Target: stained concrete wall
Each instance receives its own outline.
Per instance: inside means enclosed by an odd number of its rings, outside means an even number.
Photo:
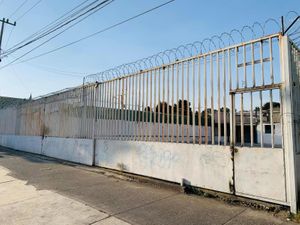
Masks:
[[[92,165],[93,161],[93,140],[89,139],[81,139],[67,138],[49,137],[45,137],[43,140],[42,150],[42,154],[48,156],[69,161],[75,162],[88,165]]]
[[[0,145],[22,151],[38,154],[40,154],[52,157],[69,161],[88,165],[92,165],[93,161],[93,140],[89,139],[60,138],[54,137],[47,137],[43,138],[40,136],[27,136],[5,135],[0,135]]]
[[[25,136],[7,135],[0,135],[0,145],[3,146],[15,149],[16,150],[24,151],[32,153],[41,154],[42,142],[42,137],[40,136]]]
[[[237,148],[235,155],[235,186],[237,195],[239,195],[268,201],[282,204],[286,204],[288,201],[287,197],[285,179],[285,175],[284,154],[283,149],[275,148],[250,148],[244,147],[242,148]]]
[[[145,142],[123,141],[113,141],[97,140],[95,154],[95,163],[99,166],[147,176],[180,183],[184,180],[194,186],[230,193],[230,183],[232,183],[232,166],[231,155],[229,147],[218,146],[166,143]]]
[[[189,184],[195,186],[227,193],[231,193],[230,186],[233,182],[233,171],[234,169],[236,194],[238,195],[266,201],[288,205],[290,201],[286,189],[286,181],[283,149],[259,148],[237,148],[237,152],[235,152],[234,163],[231,159],[231,152],[229,146],[183,144],[169,143],[124,141],[110,140],[97,140],[95,147],[95,164],[99,166],[128,172],[174,182],[180,183],[184,182]],[[94,147],[92,139],[83,139],[31,136],[0,135],[0,145],[20,150],[44,155],[65,160],[88,165],[92,165],[93,161]]]

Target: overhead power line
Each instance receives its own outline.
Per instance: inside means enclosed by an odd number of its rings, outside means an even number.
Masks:
[[[109,4],[110,4],[115,0],[105,0],[90,8],[71,19],[64,22],[53,28],[41,35],[31,40],[16,48],[11,50],[7,50],[7,51],[3,53],[1,57],[4,57],[12,53],[29,45],[39,40],[44,37],[49,35],[62,28],[70,24],[76,20],[84,16],[84,18],[75,23],[61,32],[57,35],[53,36],[55,37],[59,35],[72,27],[98,11],[103,8]],[[97,0],[93,2],[97,2],[100,0]],[[52,38],[48,39],[50,40],[54,39]],[[45,43],[48,42],[47,40]],[[42,45],[44,44],[43,42]],[[87,13],[87,17],[86,15]]]
[[[84,1],[75,7],[68,11],[58,18],[45,26],[41,28],[41,29],[34,33],[29,36],[23,40],[19,42],[13,46],[9,49],[8,50],[12,49],[27,41],[41,33],[45,31],[55,24],[56,23],[60,22],[59,20],[63,19],[65,17],[69,14],[71,13],[84,4],[90,0],[86,0]]]
[[[10,53],[15,50],[21,46],[26,45],[32,42],[44,37],[44,36],[49,34],[54,29],[69,21],[79,14],[83,12],[90,7],[99,2],[101,0],[95,0],[87,5],[83,5],[86,3],[91,0],[86,0],[81,3],[55,20],[44,27],[38,31],[26,38],[22,41],[16,44],[9,49],[6,50],[6,54]],[[105,2],[108,0],[104,1]]]
[[[31,6],[33,7],[31,7],[20,16],[15,20],[18,21],[21,19],[31,11],[40,3],[42,2],[42,0],[38,0],[34,5]],[[13,32],[15,28],[14,26],[12,29],[11,29],[6,42],[5,48],[7,47]]]
[[[31,6],[33,7],[31,7],[27,10],[21,15],[16,19],[16,21],[20,20],[22,18],[35,8],[38,4],[39,4],[44,0],[39,0],[33,5]]]
[[[79,39],[69,43],[61,46],[49,51],[43,53],[30,58],[19,62],[20,63],[26,62],[32,60],[46,55],[60,50],[62,49],[70,46],[92,37],[98,35],[107,31],[121,25],[137,18],[151,12],[164,6],[170,3],[175,1],[176,0],[171,0],[164,3],[145,11],[129,18],[119,22],[113,25],[107,27],[103,29],[98,31]],[[0,68],[1,69],[4,67]]]
[[[25,56],[38,48],[47,43],[64,32],[77,24],[94,13],[99,10],[103,8],[113,2],[115,0],[110,0],[112,1],[103,1],[107,3],[102,6],[103,7],[98,8],[95,12],[91,12],[91,13],[87,15],[76,23],[71,25],[71,26],[68,27],[64,30],[63,30],[57,34],[48,39],[40,44],[29,51],[18,57],[16,59],[0,68],[1,69],[2,69],[12,64]]]
[[[11,15],[8,17],[10,18],[20,10],[28,1],[29,0],[24,0],[15,11],[14,10],[12,14],[11,12]]]

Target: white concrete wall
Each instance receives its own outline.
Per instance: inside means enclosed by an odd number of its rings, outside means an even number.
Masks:
[[[238,150],[235,154],[235,181],[236,193],[240,195],[284,204],[288,201],[286,197],[285,176],[284,156],[283,149],[275,148],[250,148],[244,147],[242,148],[237,148]]]
[[[45,137],[44,139],[40,136],[28,136],[6,135],[0,135],[0,145],[6,147],[13,148],[13,149],[32,153],[45,155],[48,156],[73,162],[89,165],[92,165],[93,161],[93,140],[89,139],[60,138],[54,137]]]
[[[114,169],[174,182],[180,183],[184,181],[190,185],[223,192],[230,193],[230,183],[232,183],[233,165],[229,146],[183,144],[169,143],[105,140],[96,140],[95,163],[99,166]],[[237,195],[283,204],[288,204],[289,200],[287,196],[285,180],[285,170],[283,153],[283,149],[259,148],[250,148],[244,147],[239,149],[235,154],[235,186]],[[65,160],[88,165],[92,165],[93,161],[93,140],[89,139],[81,139],[52,137],[28,136],[0,135],[0,145],[20,150],[44,155]]]
[[[7,135],[0,135],[0,145],[3,146],[15,149],[16,150],[24,151],[32,153],[41,154],[42,142],[42,137],[40,136],[25,136]]]
[[[67,138],[49,137],[45,137],[43,140],[42,150],[42,154],[48,156],[69,161],[88,165],[92,165],[93,161],[93,140],[89,139],[81,139]]]
[[[169,181],[181,183],[184,178],[191,185],[223,192],[230,193],[229,183],[232,182],[232,166],[231,155],[229,147],[218,146],[183,144],[169,143],[143,142],[125,141],[97,140],[96,145],[96,152],[95,161],[96,165],[103,167],[110,168],[161,179]]]

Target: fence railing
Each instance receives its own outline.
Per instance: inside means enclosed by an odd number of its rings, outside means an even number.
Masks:
[[[95,96],[89,95],[90,99],[95,99],[96,111],[95,121],[96,127],[95,138],[134,140],[201,144],[212,144],[225,145],[229,144],[231,117],[235,127],[234,136],[234,142],[243,145],[259,146],[269,145],[273,147],[281,145],[281,110],[280,89],[279,48],[278,41],[280,34],[275,34],[269,36],[210,52],[142,71],[126,76],[97,84]],[[236,97],[232,103],[229,94],[240,95],[240,102]],[[92,92],[89,87],[87,92]]]
[[[96,138],[118,140],[151,141],[181,143],[226,145],[232,143],[243,146],[282,147],[282,125],[280,87],[281,83],[280,70],[280,49],[279,44],[280,34],[274,34],[261,38],[205,53],[152,68],[111,80],[90,84],[60,93],[30,101],[13,108],[0,109],[0,133],[5,134],[32,135],[84,138]]]

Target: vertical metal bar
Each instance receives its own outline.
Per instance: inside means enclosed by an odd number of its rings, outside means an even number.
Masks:
[[[235,47],[235,60],[236,76],[236,87],[238,90],[239,86],[239,66],[238,68],[239,60],[239,47]],[[234,126],[234,131],[236,131],[236,118],[233,118]],[[242,101],[242,94],[241,96],[241,103]],[[234,105],[235,103],[235,98],[234,100]],[[241,119],[241,115],[240,116],[240,121]],[[236,141],[233,142],[236,143]],[[241,112],[239,113],[241,114]],[[235,116],[235,113],[234,114]]]
[[[125,140],[131,140],[132,137],[131,132],[131,118],[132,114],[131,109],[131,94],[132,90],[131,92],[132,84],[132,77],[128,77],[128,89],[127,94],[128,92],[127,105],[127,139]]]
[[[244,74],[244,88],[248,87],[247,86],[247,73],[246,64],[247,60],[246,53],[247,49],[246,51],[246,46],[244,43],[243,48],[243,54],[244,62],[243,60]]]
[[[114,131],[115,133],[114,125],[114,121],[115,111],[114,107],[115,99],[115,83],[116,82],[112,81],[112,85],[111,94],[112,92],[111,99],[111,121],[110,119],[111,125],[111,138],[109,139],[113,139],[114,137]]]
[[[114,104],[115,102],[115,83],[116,82],[112,81],[112,88],[111,92],[112,90],[111,105],[111,112],[112,112],[111,116],[112,114],[111,119],[111,139],[115,138],[114,137],[115,130],[114,127],[115,110]]]
[[[243,110],[244,102],[243,104],[244,100],[244,94],[242,93],[239,95],[241,96],[240,111],[240,121],[241,137],[241,146],[245,145],[244,144],[244,108]]]
[[[210,54],[210,70],[211,92],[211,137],[212,135],[211,140],[211,144],[215,144],[214,135],[214,123],[215,125],[214,116],[214,83],[213,85],[214,79],[213,62],[213,54]]]
[[[135,81],[135,76],[133,76],[131,77],[132,81],[132,97],[130,115],[131,113],[131,131],[132,135],[131,136],[131,140],[135,140],[135,93],[134,95],[135,91],[135,84],[134,79]]]
[[[103,126],[104,128],[102,132],[103,134],[103,138],[106,139],[107,137],[107,129],[108,131],[107,126],[107,101],[108,91],[108,87],[107,82],[105,82],[103,83],[104,87],[104,91],[103,96],[104,94],[103,111]]]
[[[218,145],[222,144],[221,143],[221,120],[220,105],[220,101],[221,97],[220,94],[221,90],[220,81],[220,64],[219,59],[220,55],[218,51],[217,56],[217,79],[218,91],[217,89],[218,98],[217,102],[218,106],[217,105],[218,109]]]
[[[225,51],[223,51],[223,127],[224,133],[223,131],[224,141],[224,145],[227,145],[227,113],[226,96],[227,92],[226,87],[226,68],[225,57],[226,59]]]
[[[154,71],[154,106],[153,104],[154,118],[153,131],[154,141],[156,141],[157,132],[156,129],[156,91],[157,93],[156,87],[157,83],[156,68]]]
[[[181,118],[182,116],[181,123],[181,142],[184,143],[185,134],[184,133],[184,62],[182,62],[182,96],[181,100],[182,98],[181,104],[182,102],[181,111]]]
[[[141,139],[139,140],[144,140],[145,136],[145,129],[144,124],[145,126],[144,119],[144,114],[145,98],[145,73],[141,73],[142,79],[142,85],[141,92],[142,90],[141,99],[142,99],[141,106],[142,107],[141,110],[142,114],[141,112],[141,120],[140,131]]]
[[[97,114],[97,121],[100,121],[98,122],[98,126],[97,137],[95,138],[99,138],[102,137],[102,127],[103,123],[102,116],[102,111],[103,95],[103,83],[101,83],[100,82],[99,87],[98,91],[99,89],[97,96],[98,94],[99,104],[98,102],[99,106],[97,112],[96,110]],[[74,116],[73,113],[73,108],[71,108],[72,112],[73,117]],[[74,130],[74,128],[71,129]]]
[[[96,121],[98,124],[97,128],[98,128],[96,135],[96,138],[100,138],[102,134],[102,120],[101,115],[102,105],[102,101],[103,93],[102,95],[103,88],[103,84],[101,83],[99,83],[97,96],[98,108],[96,110]],[[72,115],[70,116],[74,116],[73,106],[69,106],[69,113]],[[72,128],[70,129],[74,130],[74,125],[75,124],[71,123],[72,124]],[[75,138],[74,135],[71,137]]]
[[[128,83],[128,77],[124,77],[123,90],[123,94],[122,111],[123,114],[122,117],[123,124],[122,122],[123,136],[123,140],[126,140],[127,138],[127,100],[128,92],[127,94],[128,87],[127,89]]]
[[[196,142],[195,137],[195,81],[196,83],[195,78],[195,59],[193,59],[192,62],[192,83],[193,85],[192,90],[193,88],[192,93],[193,93],[192,100],[192,130],[193,140],[193,144],[197,143]]]
[[[152,96],[153,88],[153,78],[152,80],[153,76],[152,69],[150,72],[150,113],[149,126],[152,126],[150,127],[152,128],[149,127],[149,140],[153,140],[153,123],[152,125],[153,120],[152,116],[153,114],[152,115],[153,110],[152,103],[153,94]]]
[[[262,106],[262,91],[260,91],[260,118],[261,134],[261,138],[260,136],[261,142],[261,147],[265,146],[264,145],[263,140],[264,142],[263,133],[264,133],[263,126],[263,116],[262,109],[263,111]],[[264,69],[263,54],[263,41],[261,41],[260,44],[260,55],[261,71],[262,85],[265,85],[264,73]]]
[[[101,108],[102,114],[101,112],[102,118],[101,133],[101,137],[104,139],[106,136],[106,129],[107,131],[106,126],[106,96],[107,92],[106,87],[106,82],[105,82],[102,84],[103,86],[102,96],[103,94],[102,102],[103,100],[102,105],[102,110]]]
[[[261,147],[265,146],[264,145],[263,132],[264,132],[263,127],[263,116],[262,109],[263,111],[262,104],[262,91],[259,92],[260,100],[260,131],[261,129],[260,135]]]
[[[87,138],[93,138],[93,134],[94,118],[94,111],[93,107],[94,99],[94,87],[92,86],[90,86],[89,104],[88,111],[89,115],[88,120],[88,133]],[[63,136],[65,136],[66,128],[65,123],[67,114],[64,111],[64,116],[63,123],[62,123],[64,127],[64,132]],[[66,105],[64,101],[63,106],[62,110],[63,109],[64,109]]]
[[[133,92],[132,95],[132,127],[133,140],[135,141],[137,138],[136,126],[137,122],[137,99],[138,83],[137,76],[135,75],[132,77],[133,81],[132,81],[134,85],[133,84],[132,91]]]
[[[231,92],[232,88],[232,77],[231,68],[232,70],[231,65],[231,49],[228,49],[228,67],[229,81],[229,89]]]
[[[127,89],[126,94],[127,92],[126,101],[126,124],[127,128],[126,135],[126,140],[130,140],[131,136],[130,127],[131,121],[130,123],[131,110],[130,99],[130,95],[131,77],[127,77]]]
[[[250,144],[252,148],[254,144],[254,136],[253,121],[253,94],[251,90],[250,95]]]
[[[99,85],[95,84],[92,88],[93,92],[93,100],[92,105],[93,113],[92,111],[93,116],[92,119],[93,117],[92,123],[93,127],[91,136],[94,141],[96,140],[96,134],[97,130],[96,128],[97,118],[96,113],[97,115],[97,99],[96,101],[97,91],[98,90],[97,87]],[[70,117],[69,110],[69,108],[67,104],[66,103],[67,111],[66,120],[68,121]],[[67,126],[68,127],[68,131],[70,134],[69,127],[70,126]],[[68,96],[65,98],[67,99],[70,97]]]
[[[273,149],[274,147],[274,131],[273,114],[273,93],[271,89],[270,92],[270,114],[271,132],[271,143]],[[269,38],[269,45],[270,63],[270,74],[271,84],[274,84],[273,64],[273,49],[272,38]]]
[[[113,96],[113,83],[112,81],[108,83],[110,83],[109,92],[110,90],[109,106],[109,115],[108,113],[109,119],[109,129],[108,127],[109,133],[108,138],[111,139],[112,133],[112,116],[113,112],[112,112]]]
[[[240,115],[241,123],[240,125],[241,129],[241,146],[245,145],[244,144],[245,139],[244,138],[244,95],[245,94],[241,93],[241,111]],[[243,45],[243,61],[244,77],[244,88],[248,87],[247,86],[247,77],[246,60],[247,62],[246,55],[246,45]]]
[[[111,139],[113,131],[112,120],[113,116],[113,112],[112,107],[113,109],[112,105],[113,107],[113,86],[114,84],[112,80],[110,83],[110,92],[109,107],[109,139]]]
[[[252,71],[252,82],[254,88],[256,85],[255,70],[255,60],[254,47],[254,43],[251,43],[251,51],[252,59],[251,57]]]
[[[93,127],[93,139],[96,139],[99,135],[98,136],[99,128],[98,124],[99,122],[98,114],[99,108],[100,108],[98,104],[99,96],[99,92],[100,86],[99,84],[95,84],[94,89],[94,100],[93,105],[94,109],[93,112],[94,116]],[[68,136],[72,136],[70,128],[71,128],[70,121],[72,115],[71,112],[70,105],[68,104],[66,104],[67,110],[67,122]],[[67,96],[67,99],[70,99],[70,96]]]
[[[161,141],[161,71],[162,70],[158,69],[158,106],[157,104],[158,108],[158,141]]]
[[[172,90],[171,111],[171,119],[172,117],[171,124],[171,129],[172,127],[171,134],[171,141],[173,144],[174,140],[174,82],[175,78],[174,71],[174,66],[176,65],[172,64]]]
[[[137,140],[141,140],[141,128],[140,130],[141,124],[141,103],[142,95],[141,97],[142,93],[141,92],[142,88],[141,84],[143,83],[141,83],[142,77],[142,73],[139,73],[137,76],[138,80],[139,78],[139,82],[138,87],[139,85],[138,92],[138,107],[137,114],[138,112],[137,122],[138,120],[137,125]]]
[[[230,110],[230,146],[233,147],[235,146],[236,136],[236,124],[235,107],[235,96],[236,95],[232,94],[230,96],[231,105]]]
[[[201,113],[201,59],[199,56],[198,61],[198,143],[201,144],[202,144],[202,130]],[[196,82],[195,80],[194,82]]]
[[[139,137],[138,138],[139,133],[138,133],[139,117],[138,115],[139,111],[139,96],[141,95],[138,95],[140,87],[139,77],[138,73],[137,75],[135,75],[136,80],[135,97],[135,141],[137,141]]]
[[[260,44],[260,56],[261,70],[262,81],[262,85],[265,85],[264,70],[263,54],[263,41],[261,41]]]
[[[120,80],[116,80],[114,81],[115,85],[115,94],[114,101],[115,99],[114,113],[115,111],[114,120],[114,139],[117,139],[118,135],[117,125],[118,123],[118,105],[119,97],[118,88]]]
[[[145,140],[148,141],[149,139],[148,140],[149,132],[149,109],[148,111],[149,107],[148,108],[149,104],[149,97],[148,93],[149,89],[149,71],[146,75],[146,103],[145,101],[146,109],[146,116],[145,121],[146,119],[146,125],[143,129],[147,130],[145,132]]]
[[[273,125],[274,127],[273,118],[273,95],[272,90],[269,91],[270,95],[270,116],[271,132],[271,145],[273,149],[274,147],[274,129]]]
[[[118,105],[120,94],[118,92],[120,81],[121,80],[117,80],[113,81],[115,82],[115,95],[114,99],[115,101],[114,110],[115,114],[114,119],[114,138],[115,140],[118,139],[118,115],[119,117]]]
[[[158,141],[161,141],[162,139],[161,132],[162,128],[161,126],[162,122],[161,120],[162,118],[161,111],[162,113],[161,104],[161,76],[162,78],[161,73],[161,69],[158,69],[158,101],[157,105],[158,111],[158,118],[157,116],[158,123],[157,121],[158,125]],[[162,70],[164,71],[163,68]]]
[[[206,72],[207,60],[205,55],[204,57],[204,104],[205,120],[205,143],[207,146],[208,142],[208,119],[207,102],[207,70]]]
[[[255,146],[254,145],[254,136],[253,119],[253,94],[251,90],[250,95],[250,143],[251,147]],[[254,87],[256,86],[255,73],[255,62],[254,47],[254,43],[251,43],[251,54],[252,74],[252,86]]]
[[[187,120],[187,143],[191,142],[190,141],[190,135],[189,131],[190,123],[190,113],[189,108],[190,110],[189,102],[190,104],[189,93],[189,78],[190,74],[189,76],[190,68],[190,61],[187,61],[187,74],[186,78],[187,92],[187,118],[186,116]]]
[[[111,135],[111,119],[112,113],[111,109],[112,99],[111,100],[112,96],[112,83],[110,80],[109,85],[109,91],[108,106],[108,139],[110,139]]]
[[[176,106],[177,104],[176,111],[177,111],[176,114],[176,135],[177,135],[176,139],[176,143],[179,143],[179,63],[177,63],[177,72],[176,70],[177,76],[176,89],[177,89],[176,93],[177,97],[177,102]]]
[[[167,109],[167,140],[169,143],[170,139],[170,125],[169,127],[170,123],[170,109],[169,111],[170,105],[169,106],[170,100],[170,66],[166,67],[168,68],[167,77],[167,99],[166,101],[167,105],[166,103]]]
[[[163,67],[162,70],[163,73],[162,74],[162,102],[161,107],[162,105],[162,117],[161,128],[162,126],[161,133],[161,141],[164,142],[165,131],[164,127],[165,121],[165,73],[166,67]]]
[[[239,75],[238,64],[238,60],[239,60],[238,56],[239,52],[238,54],[239,48],[237,47],[235,47],[235,55],[236,69],[236,87],[238,90],[239,86]]]
[[[117,133],[119,136],[119,140],[122,140],[124,133],[123,135],[124,120],[123,116],[124,116],[123,108],[124,104],[124,86],[125,78],[120,78],[122,79],[119,79],[120,84],[119,85],[119,93],[120,97],[119,104],[119,116],[118,129]]]

